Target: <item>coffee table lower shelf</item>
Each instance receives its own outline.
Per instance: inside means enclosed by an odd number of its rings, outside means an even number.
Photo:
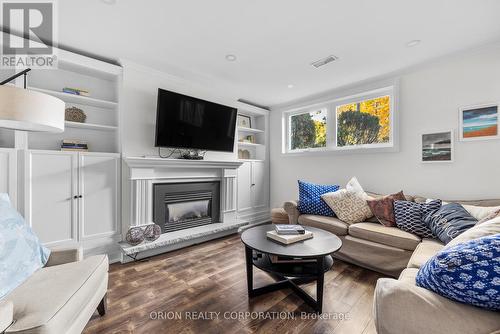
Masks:
[[[318,313],[322,312],[324,273],[331,269],[333,263],[333,259],[331,255],[310,258],[314,261],[302,263],[272,263],[268,254],[262,253],[261,257],[254,257],[252,248],[245,246],[246,260],[247,283],[249,299],[250,298],[267,293],[283,289],[291,289],[302,299]],[[259,288],[253,288],[253,266],[265,271],[279,281]],[[298,285],[311,282],[316,280],[316,300],[312,297]]]

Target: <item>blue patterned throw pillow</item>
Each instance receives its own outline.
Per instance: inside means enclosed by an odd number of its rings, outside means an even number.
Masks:
[[[394,213],[397,227],[404,231],[417,235],[423,238],[436,238],[436,237],[428,226],[423,222],[423,217],[440,209],[442,201],[438,199],[439,200],[434,200],[427,203],[419,203],[407,201],[400,201],[398,200],[394,201]]]
[[[298,209],[301,214],[309,214],[327,216],[335,216],[333,210],[325,203],[321,197],[323,194],[337,191],[340,187],[337,185],[321,185],[305,182],[300,180],[298,181],[299,191],[299,196]]]
[[[416,278],[416,284],[447,298],[464,303],[491,310],[500,310],[500,234],[495,234],[461,243],[442,250],[421,267]]]
[[[477,221],[463,206],[457,203],[450,203],[444,205],[438,210],[423,217],[424,222],[430,229],[443,243],[447,244],[454,238],[475,225]]]
[[[9,200],[4,196],[0,196],[0,300],[28,278],[33,273],[45,265],[50,254],[50,250],[44,247],[20,214],[11,205]]]

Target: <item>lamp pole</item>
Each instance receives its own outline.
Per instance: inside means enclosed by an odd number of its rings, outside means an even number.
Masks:
[[[0,81],[0,85],[3,85],[17,78],[22,75],[24,75],[24,89],[28,88],[27,87],[27,73],[32,70],[30,69],[32,68],[28,68],[8,78],[1,82]]]

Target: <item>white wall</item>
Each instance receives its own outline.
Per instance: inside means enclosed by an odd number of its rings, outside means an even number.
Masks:
[[[123,156],[158,156],[158,148],[154,147],[157,95],[158,88],[175,91],[185,95],[189,95],[227,105],[234,105],[235,98],[226,96],[222,87],[215,87],[205,82],[198,82],[170,75],[147,67],[124,60],[121,61],[123,68],[123,86],[121,98],[121,109],[122,148]],[[234,149],[234,153],[216,152],[207,152],[206,159],[213,160],[226,160],[235,159],[238,151]],[[167,150],[163,149],[161,154],[168,154]]]
[[[490,102],[500,102],[500,45],[496,44],[483,49],[452,56],[419,66],[400,74],[400,98],[399,102],[400,130],[399,153],[353,154],[336,155],[331,154],[300,156],[286,156],[281,154],[281,125],[283,108],[271,112],[270,120],[271,192],[271,203],[274,207],[282,205],[283,201],[297,198],[297,178],[320,183],[337,183],[344,186],[351,176],[357,176],[362,186],[367,190],[383,193],[391,193],[402,190],[406,193],[446,199],[473,199],[500,198],[500,140],[469,142],[458,142],[458,107]],[[455,129],[455,163],[425,164],[420,163],[420,134],[424,131]],[[334,96],[339,92],[332,91],[324,97]]]

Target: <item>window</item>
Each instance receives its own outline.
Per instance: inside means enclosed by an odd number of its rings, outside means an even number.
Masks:
[[[321,109],[316,111],[297,114],[289,116],[290,131],[289,129],[290,137],[290,150],[296,150],[326,147],[326,121],[327,113],[326,109]]]
[[[391,133],[391,101],[390,96],[383,96],[347,104],[343,104],[336,107],[336,123],[337,127],[336,140],[336,146],[340,148],[350,146],[385,144],[390,143]]]
[[[322,104],[318,107],[298,110],[284,113],[285,137],[284,153],[290,153],[308,151],[333,151],[358,149],[389,148],[394,148],[394,102],[393,87],[391,86],[347,97],[342,97]]]

